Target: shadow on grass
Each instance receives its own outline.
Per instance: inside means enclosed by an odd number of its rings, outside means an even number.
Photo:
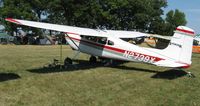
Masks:
[[[74,71],[81,71],[85,70],[92,69],[100,67],[105,67],[103,63],[99,62],[95,63],[91,63],[85,60],[75,60],[73,61],[77,63],[76,64],[68,66],[67,68],[60,68],[60,66],[57,66],[52,68],[46,67],[34,69],[32,69],[26,70],[33,73],[39,73],[43,74],[47,73],[64,72],[69,71],[67,72]],[[153,70],[149,69],[140,68],[134,67],[121,66],[119,65],[127,62],[121,61],[116,61],[118,62],[114,62],[114,64],[110,66],[106,66],[108,67],[115,68],[123,70],[143,72],[154,73],[156,74],[151,77],[151,78],[164,79],[168,79],[170,80],[178,78],[186,75],[187,73],[183,71],[173,70],[167,70],[163,72]]]
[[[108,66],[105,66],[105,64],[101,62],[91,63],[85,60],[72,60],[76,63],[72,65],[71,65],[66,68],[60,68],[60,66],[52,67],[45,67],[34,69],[32,69],[26,70],[33,73],[48,73],[61,72],[70,71],[68,72],[73,71],[81,71],[85,70],[92,69],[100,67],[108,67],[115,68],[123,70],[139,71],[147,72],[156,73],[157,71],[145,69],[138,68],[132,67],[121,66],[119,65],[127,62],[125,61],[117,61],[119,60],[113,61],[113,64]]]
[[[85,70],[96,68],[99,67],[103,67],[104,65],[103,63],[99,62],[95,63],[91,63],[85,60],[73,60],[75,63],[72,65],[66,66],[68,67],[61,66],[57,65],[59,66],[51,67],[45,67],[34,69],[32,69],[26,70],[33,73],[50,73],[61,72],[70,71],[68,72],[72,71],[76,71]]]
[[[171,69],[172,70],[167,70],[163,72],[159,72],[152,76],[151,78],[162,79],[166,79],[171,80],[176,79],[180,77],[186,76],[188,74],[186,72],[181,70],[177,70]]]
[[[12,73],[0,73],[0,82],[12,80],[15,80],[21,78],[18,74]]]
[[[169,69],[171,70],[161,71],[163,72],[148,69],[140,68],[133,67],[119,66],[115,66],[114,68],[122,69],[125,70],[136,71],[140,72],[138,71],[143,72],[156,73],[150,78],[161,79],[166,79],[171,80],[179,78],[187,75],[188,74],[184,71],[180,70]]]

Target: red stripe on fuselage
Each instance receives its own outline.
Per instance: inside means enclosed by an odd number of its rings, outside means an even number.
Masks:
[[[195,33],[192,31],[181,29],[177,28],[176,30],[182,32],[194,35]]]
[[[79,38],[70,37],[70,39],[80,41],[78,42],[83,42],[93,45],[100,47],[102,47],[104,49],[112,50],[113,51],[124,54],[127,50],[125,50],[121,49],[108,46],[99,44],[97,43],[92,42],[84,40],[78,39]],[[135,52],[131,51],[127,51],[130,52],[142,55],[152,57],[150,58],[155,58],[154,62],[155,61],[156,62],[162,60],[166,60],[158,57],[148,55]]]

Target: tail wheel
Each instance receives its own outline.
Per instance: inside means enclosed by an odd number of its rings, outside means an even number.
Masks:
[[[91,56],[89,60],[90,63],[96,63],[97,61],[97,60],[95,56]]]

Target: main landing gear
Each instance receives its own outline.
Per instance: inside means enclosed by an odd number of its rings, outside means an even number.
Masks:
[[[65,69],[71,67],[69,66],[74,66],[72,67],[76,66],[73,64],[73,60],[75,60],[78,56],[79,52],[78,54],[75,54],[75,55],[72,59],[68,57],[66,59],[65,57],[64,63],[64,67]],[[89,62],[92,63],[96,63],[97,62],[97,58],[95,56],[91,56],[89,59]]]
[[[89,58],[89,62],[92,63],[96,63],[97,62],[97,58],[94,56],[92,56]]]
[[[112,59],[108,59],[104,58],[100,57],[102,58],[98,58],[99,61],[100,59],[100,62],[99,63],[104,65],[105,66],[109,66],[113,64],[113,60]],[[70,66],[73,66],[73,61],[75,58],[72,59],[68,57],[64,60],[64,67],[66,68]],[[97,58],[96,56],[90,56],[89,61],[89,63],[93,64],[97,63]],[[76,57],[77,57],[77,56],[76,55]]]
[[[99,62],[101,63],[105,66],[109,66],[113,64],[113,60],[111,59],[104,58],[102,57],[97,58],[101,61]],[[92,63],[97,63],[97,59],[95,56],[91,56],[89,59],[89,62]]]
[[[75,51],[75,53],[72,59],[68,57],[66,59],[65,57],[64,63],[64,67],[65,69],[70,67],[71,66],[75,67],[75,65],[73,65],[73,59],[74,61],[77,57],[78,59],[78,57],[80,53],[80,51]]]
[[[73,63],[72,59],[68,57],[66,59],[65,57],[64,64],[65,65],[72,65]]]

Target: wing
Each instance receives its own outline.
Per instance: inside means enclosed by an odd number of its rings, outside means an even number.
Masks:
[[[144,33],[133,31],[124,31],[110,30],[106,30],[106,32],[110,33],[108,34],[115,36],[113,37],[122,38],[131,38],[144,37],[149,37],[150,35],[151,34]]]
[[[32,27],[45,29],[57,31],[62,32],[71,33],[79,35],[95,36],[98,37],[111,37],[109,36],[120,38],[131,38],[144,37],[148,37],[152,35],[150,34],[144,33],[133,31],[128,31],[112,30],[108,30],[102,31],[104,30],[99,30],[87,28],[76,27],[64,25],[53,24],[40,22],[31,21],[15,19],[10,18],[6,18],[6,21],[8,21],[16,24],[28,26]]]
[[[104,37],[108,37],[106,33],[106,32],[99,30],[92,29],[88,28],[84,28],[69,26],[64,25],[52,24],[48,23],[38,22],[23,20],[9,18],[5,18],[7,19],[5,20],[16,24],[28,26],[32,27],[45,29],[57,31],[61,32],[70,33],[76,34],[79,35],[87,35],[91,36]]]

